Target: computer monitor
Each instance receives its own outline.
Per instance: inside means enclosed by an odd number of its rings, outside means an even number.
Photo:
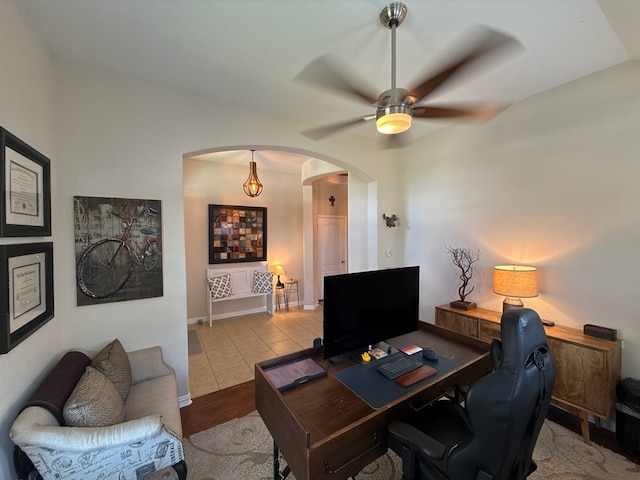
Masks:
[[[324,278],[323,326],[324,358],[333,358],[338,361],[340,356],[348,356],[385,340],[417,330],[419,323],[418,315],[419,303],[419,266],[405,267],[328,276]]]

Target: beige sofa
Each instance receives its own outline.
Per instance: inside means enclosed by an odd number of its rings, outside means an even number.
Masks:
[[[14,422],[10,431],[11,438],[16,445],[15,460],[18,478],[39,478],[31,471],[35,467],[42,479],[63,480],[133,480],[172,465],[181,480],[186,479],[186,466],[181,438],[182,431],[175,371],[164,362],[160,346],[126,353],[116,339],[96,356],[78,351],[67,352],[43,381]]]

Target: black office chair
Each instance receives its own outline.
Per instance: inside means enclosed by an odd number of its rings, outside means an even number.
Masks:
[[[501,341],[493,340],[491,351],[495,370],[468,387],[463,406],[449,399],[437,401],[415,413],[405,422],[392,422],[389,426],[389,447],[403,459],[403,480],[523,480],[536,469],[532,454],[540,429],[547,413],[555,379],[555,366],[539,316],[534,310],[522,308],[503,313],[501,321]]]

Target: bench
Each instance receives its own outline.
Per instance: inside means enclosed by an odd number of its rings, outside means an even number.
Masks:
[[[266,297],[266,311],[273,316],[273,273],[268,271],[268,265],[259,265],[236,267],[207,267],[206,272],[208,286],[207,290],[208,300],[208,318],[210,327],[212,326],[213,316],[213,307],[214,303],[257,297]]]

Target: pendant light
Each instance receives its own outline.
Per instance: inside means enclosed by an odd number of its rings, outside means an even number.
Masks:
[[[245,194],[251,197],[257,197],[262,192],[263,188],[262,184],[258,178],[257,173],[257,169],[256,164],[254,160],[254,151],[256,150],[251,150],[251,161],[249,165],[249,175],[246,181],[244,182],[243,187]]]

